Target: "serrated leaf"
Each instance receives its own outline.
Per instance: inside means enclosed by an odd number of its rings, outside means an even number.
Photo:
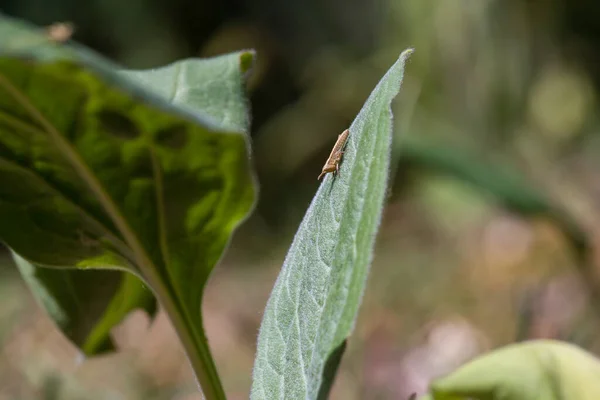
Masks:
[[[322,386],[331,383],[322,381],[326,363],[349,335],[353,327],[364,288],[373,250],[374,240],[381,217],[387,185],[392,126],[391,102],[399,91],[404,72],[404,65],[411,51],[407,49],[390,69],[376,87],[352,124],[338,176],[326,175],[298,230],[268,302],[259,335],[251,399],[316,399]]]
[[[421,397],[422,400],[539,400],[595,400],[600,398],[600,359],[571,344],[549,340],[537,340],[508,346],[484,355],[470,362],[448,376],[435,381],[431,386],[431,394]]]
[[[208,398],[224,398],[203,333],[200,304],[204,286],[213,267],[220,257],[233,230],[248,213],[254,204],[254,187],[248,157],[246,133],[248,117],[243,91],[243,76],[253,55],[248,52],[235,53],[210,61],[192,60],[169,66],[188,73],[175,75],[176,80],[144,78],[153,75],[152,71],[125,72],[86,49],[51,42],[40,31],[4,17],[0,22],[0,237],[13,251],[32,265],[77,269],[113,269],[129,271],[147,282],[171,317]],[[119,303],[113,295],[102,317],[90,333],[107,332],[115,321],[115,316],[131,306],[127,299]],[[212,93],[219,93],[219,114],[199,108],[210,105],[210,97],[200,98],[193,87],[211,82]],[[131,293],[131,287],[122,286],[115,294]],[[172,92],[194,94],[190,96],[165,96]],[[87,337],[97,343],[103,342],[100,337]]]

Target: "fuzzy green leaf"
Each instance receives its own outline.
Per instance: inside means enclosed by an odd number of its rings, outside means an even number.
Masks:
[[[268,302],[259,335],[251,399],[316,399],[323,385],[328,385],[333,376],[326,364],[334,358],[353,328],[365,284],[372,255],[375,236],[381,219],[387,185],[392,129],[391,103],[399,91],[404,73],[404,65],[411,51],[406,50],[378,84],[352,124],[338,175],[328,174],[318,190],[298,230]]]

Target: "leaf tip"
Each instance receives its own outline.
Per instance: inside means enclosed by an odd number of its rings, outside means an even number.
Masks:
[[[414,53],[414,48],[407,48],[401,53],[399,58],[405,61]]]
[[[251,50],[246,50],[240,53],[240,69],[242,73],[243,74],[247,73],[254,65],[254,64],[256,57],[256,53],[255,51],[250,49]]]

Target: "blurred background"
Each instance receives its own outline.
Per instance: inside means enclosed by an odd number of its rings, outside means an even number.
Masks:
[[[67,21],[75,25],[74,39],[130,68],[150,68],[188,57],[205,57],[253,47],[259,56],[248,86],[251,101],[253,161],[260,184],[260,200],[252,217],[237,231],[226,254],[210,280],[204,299],[205,326],[229,399],[248,398],[256,338],[266,300],[297,227],[318,185],[316,178],[338,134],[349,125],[376,83],[405,47],[414,47],[402,90],[394,106],[395,130],[389,197],[358,322],[341,365],[331,397],[335,399],[405,399],[413,391],[422,393],[430,380],[495,347],[532,338],[556,338],[573,342],[600,354],[600,257],[597,252],[600,227],[600,122],[597,111],[600,82],[600,4],[594,1],[448,0],[128,0],[0,0],[0,11],[42,25]],[[5,250],[0,248],[0,399],[200,399],[183,351],[164,313],[151,322],[142,312],[135,312],[113,332],[122,352],[84,361],[35,303]]]

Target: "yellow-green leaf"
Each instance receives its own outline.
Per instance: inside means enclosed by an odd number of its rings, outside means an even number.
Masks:
[[[420,399],[447,400],[600,400],[600,360],[591,354],[574,345],[558,341],[538,340],[508,346],[484,355],[470,362],[448,376],[435,381],[431,386],[431,393]]]

